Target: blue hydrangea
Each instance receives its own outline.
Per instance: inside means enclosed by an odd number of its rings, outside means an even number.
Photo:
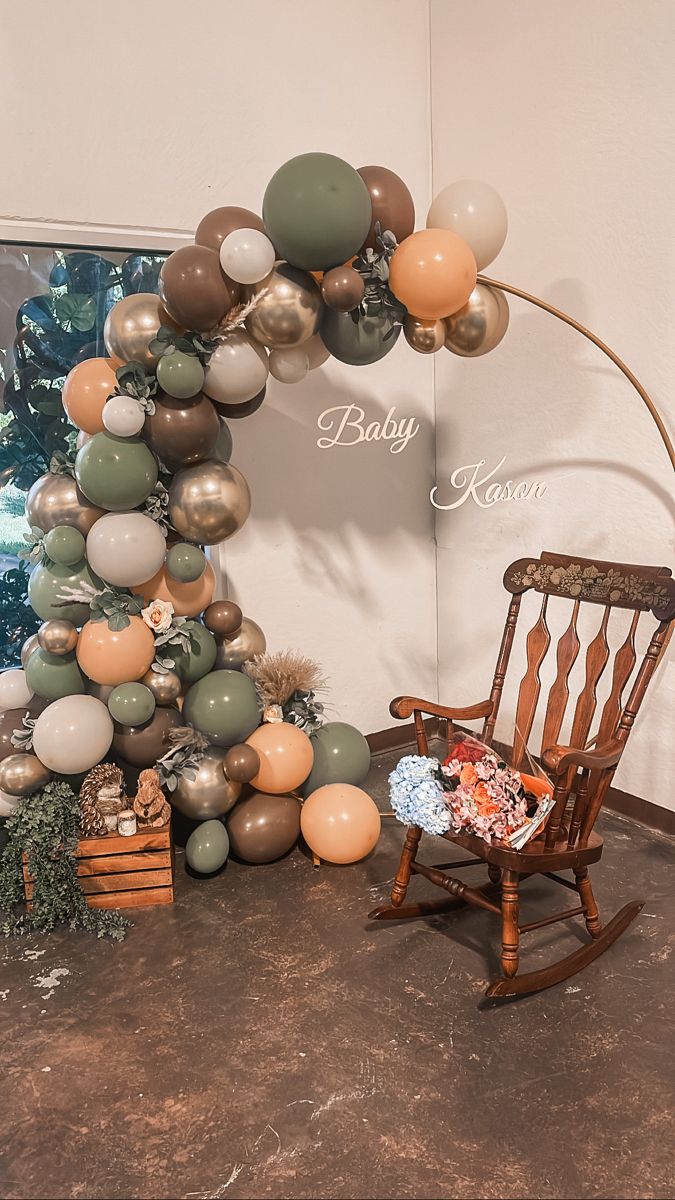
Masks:
[[[439,782],[434,776],[439,764],[435,758],[410,755],[403,757],[389,777],[391,805],[398,819],[406,825],[414,825],[431,834],[440,835],[448,831],[451,824],[450,813],[444,798],[444,792]]]

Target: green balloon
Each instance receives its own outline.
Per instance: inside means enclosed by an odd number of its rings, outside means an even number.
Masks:
[[[65,655],[54,655],[38,648],[29,658],[25,671],[27,683],[35,694],[51,701],[71,695],[86,693],[86,680],[78,665],[75,652],[71,652]]]
[[[342,722],[328,722],[315,734],[310,737],[314,751],[314,762],[312,770],[303,790],[305,797],[326,784],[339,783],[358,785],[364,781],[369,772],[371,759],[369,746],[363,734],[353,726]]]
[[[62,603],[58,598],[65,587],[76,588],[87,582],[98,589],[103,589],[103,583],[90,569],[87,561],[83,559],[78,563],[72,566],[57,563],[39,564],[31,572],[28,584],[28,598],[32,608],[43,621],[55,619],[64,619],[77,626],[83,625],[90,615],[89,605],[78,601]]]
[[[180,649],[170,652],[175,664],[174,669],[183,682],[192,684],[206,676],[212,669],[216,660],[217,644],[213,634],[198,620],[186,621],[182,628],[189,631],[191,635],[191,649],[186,652]]]
[[[166,566],[169,573],[173,578],[181,582],[194,582],[202,576],[206,567],[206,558],[202,549],[189,543],[181,542],[171,547],[168,551],[166,557]]]
[[[206,735],[213,744],[228,747],[244,741],[260,723],[261,710],[255,687],[249,677],[238,671],[226,670],[215,670],[192,685],[185,698],[183,714],[187,722]]]
[[[393,348],[399,336],[401,326],[396,324],[391,315],[365,317],[361,315],[357,324],[353,321],[350,313],[342,313],[334,309],[326,308],[321,326],[320,335],[325,346],[336,359],[350,365],[369,365],[378,361],[387,355]]]
[[[155,487],[158,477],[158,466],[157,461],[145,442],[138,438],[124,438],[115,436],[107,432],[96,433],[79,451],[75,461],[75,475],[77,483],[84,495],[93,503],[109,511],[123,511],[135,508],[143,504]]]
[[[220,430],[218,435],[213,453],[213,457],[228,464],[232,456],[233,443],[232,435],[227,424],[221,418],[220,423]]]
[[[84,558],[85,552],[85,539],[81,532],[73,526],[59,525],[50,530],[46,535],[44,541],[45,551],[52,561],[61,565],[74,565]]]
[[[213,819],[201,823],[192,833],[186,842],[186,858],[189,865],[194,871],[203,874],[209,874],[221,868],[228,857],[230,846],[227,830],[220,820]]]
[[[154,713],[156,705],[155,699],[150,689],[141,683],[131,682],[114,687],[108,698],[107,705],[110,713],[114,720],[125,726],[139,726],[150,720]]]
[[[372,217],[372,206],[368,189],[358,172],[342,159],[326,153],[306,153],[293,158],[277,170],[267,187],[263,202],[263,221],[279,257],[304,270],[325,270],[344,263],[360,249],[368,234]]]
[[[171,353],[165,353],[159,360],[156,370],[157,381],[161,389],[169,396],[182,399],[191,398],[201,391],[205,377],[205,371],[197,356],[177,351]]]

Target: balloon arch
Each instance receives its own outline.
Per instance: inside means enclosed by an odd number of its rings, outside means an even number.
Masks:
[[[249,516],[251,497],[244,475],[229,461],[233,444],[226,420],[251,415],[263,402],[268,375],[292,385],[332,356],[352,366],[373,364],[391,351],[401,332],[413,350],[426,355],[445,348],[462,357],[482,356],[500,343],[508,327],[507,291],[562,319],[596,344],[626,375],[647,405],[675,466],[673,447],[650,397],[618,356],[579,323],[533,296],[478,274],[498,255],[507,234],[506,206],[492,186],[474,181],[453,182],[434,199],[424,229],[415,232],[414,202],[404,181],[383,166],[357,169],[330,154],[300,154],[279,168],[266,188],[261,216],[232,205],[209,212],[197,227],[194,243],[170,254],[160,272],[159,293],[126,295],[108,313],[103,334],[108,357],[88,358],[71,369],[63,385],[63,408],[79,431],[74,462],[58,462],[30,488],[26,508],[36,564],[30,576],[29,601],[44,624],[24,646],[23,667],[0,676],[0,723],[6,742],[0,767],[1,802],[9,809],[57,776],[76,778],[108,761],[140,770],[156,769],[173,806],[200,823],[188,842],[188,859],[202,872],[223,864],[229,841],[209,828],[224,815],[235,851],[247,861],[270,861],[292,847],[301,829],[314,852],[331,861],[354,861],[370,851],[380,830],[377,809],[361,788],[370,760],[365,738],[349,724],[321,721],[320,672],[299,655],[267,655],[264,632],[231,601],[213,601],[217,579],[203,550],[236,534]]]

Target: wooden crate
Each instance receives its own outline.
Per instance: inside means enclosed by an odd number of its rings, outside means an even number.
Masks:
[[[173,883],[173,848],[170,823],[161,828],[126,836],[110,833],[104,836],[79,839],[77,853],[78,860],[77,873],[88,907],[115,909],[172,903],[174,898]],[[24,854],[23,872],[25,897],[28,903],[32,898],[34,881],[28,870]]]

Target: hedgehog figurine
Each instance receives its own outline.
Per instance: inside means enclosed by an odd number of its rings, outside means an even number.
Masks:
[[[101,763],[90,770],[83,781],[80,791],[80,825],[84,837],[100,836],[105,835],[109,828],[116,827],[118,813],[124,806],[124,782],[122,770],[113,764]]]

